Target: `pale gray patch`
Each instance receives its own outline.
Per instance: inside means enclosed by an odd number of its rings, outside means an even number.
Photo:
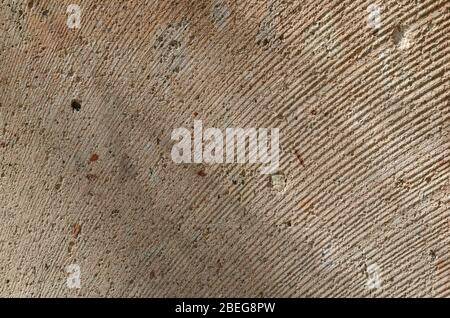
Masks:
[[[226,1],[224,0],[214,0],[212,4],[211,11],[211,19],[217,29],[222,30],[226,25],[230,16],[231,16],[231,11]]]
[[[366,284],[369,290],[370,289],[380,289],[381,287],[381,271],[379,267],[376,263],[367,266],[366,270],[367,274],[367,280]]]
[[[281,38],[278,36],[277,27],[279,23],[279,12],[278,5],[277,1],[270,0],[268,4],[268,9],[267,13],[261,22],[257,36],[256,40],[258,45],[264,48],[273,48],[279,46],[281,43]]]

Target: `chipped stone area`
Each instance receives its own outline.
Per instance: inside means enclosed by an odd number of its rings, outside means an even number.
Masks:
[[[284,175],[282,174],[275,174],[270,176],[271,184],[272,189],[273,189],[276,191],[282,191],[285,189],[286,185],[286,179]]]

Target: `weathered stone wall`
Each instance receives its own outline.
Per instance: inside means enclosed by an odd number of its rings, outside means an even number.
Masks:
[[[445,0],[410,1],[190,0],[166,1],[0,0],[0,296],[449,296],[450,257],[449,64],[450,3]],[[171,132],[178,127],[192,127],[195,119],[210,127],[278,127],[280,131],[280,173],[276,176],[258,174],[258,164],[175,164],[171,158]],[[67,7],[76,3],[81,10],[80,28],[69,28]],[[80,269],[81,289],[66,282]]]

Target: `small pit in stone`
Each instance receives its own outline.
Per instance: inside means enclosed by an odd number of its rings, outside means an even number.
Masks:
[[[78,99],[73,99],[71,102],[71,106],[73,110],[73,111],[77,111],[77,112],[81,110],[81,101],[77,100]]]
[[[286,185],[286,179],[284,175],[282,174],[273,174],[275,175],[271,175],[271,188],[277,191],[283,191]]]
[[[392,41],[395,46],[402,50],[409,48],[410,46],[411,39],[410,38],[410,32],[408,27],[403,25],[396,25],[393,29],[391,36]]]
[[[94,153],[95,154],[92,154],[89,160],[91,162],[96,162],[99,158],[99,156],[98,155]]]

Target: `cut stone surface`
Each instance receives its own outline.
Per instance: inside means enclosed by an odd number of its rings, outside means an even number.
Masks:
[[[0,1],[0,296],[213,297],[351,296],[356,297],[450,296],[450,206],[450,133],[449,129],[450,1],[347,1],[278,0],[88,1]],[[201,120],[206,127],[264,127],[280,129],[280,170],[289,180],[283,192],[273,191],[269,176],[259,174],[256,164],[175,164],[171,157],[173,129],[192,126],[193,120]]]

